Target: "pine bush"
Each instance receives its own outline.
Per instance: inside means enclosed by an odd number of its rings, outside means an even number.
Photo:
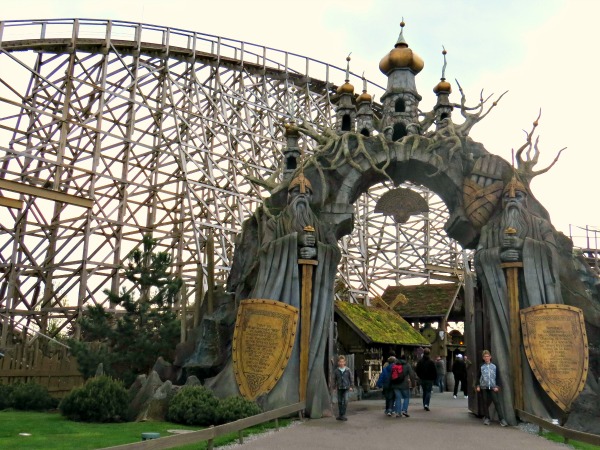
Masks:
[[[62,401],[59,406],[61,413],[70,420],[90,422],[116,422],[125,421],[128,404],[128,394],[122,383],[107,376],[101,376],[90,379],[83,387],[72,390]]]
[[[4,385],[0,384],[0,410],[3,410],[12,407],[11,402],[10,396],[12,392],[13,388],[13,385]]]
[[[20,410],[30,410],[41,411],[51,409],[56,406],[56,402],[49,394],[47,388],[44,387],[36,383],[30,382],[15,384],[11,387],[6,407],[9,407]]]
[[[215,414],[219,401],[211,391],[202,386],[188,386],[182,388],[173,398],[170,403],[167,415],[167,420],[177,423],[206,426],[215,424]]]
[[[221,424],[234,421],[259,414],[262,412],[259,406],[253,402],[237,396],[231,396],[219,401],[216,411],[216,422]]]

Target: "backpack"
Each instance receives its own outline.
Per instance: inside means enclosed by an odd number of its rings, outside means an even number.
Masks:
[[[404,380],[406,375],[403,364],[394,364],[391,371],[391,376],[392,384],[401,384]]]

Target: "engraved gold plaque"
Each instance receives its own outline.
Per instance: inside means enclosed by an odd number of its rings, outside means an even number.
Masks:
[[[571,403],[575,400],[584,388],[587,377],[589,360],[587,337],[582,309],[570,306],[555,304],[547,304],[525,308],[520,311],[524,347],[529,364],[538,381],[549,396],[564,412],[569,411]]]
[[[232,352],[234,372],[241,395],[250,400],[255,400],[258,396],[268,393],[277,383],[281,377],[286,367],[292,351],[296,335],[299,312],[298,308],[274,300],[258,299],[248,299],[241,302],[239,307],[234,331]]]

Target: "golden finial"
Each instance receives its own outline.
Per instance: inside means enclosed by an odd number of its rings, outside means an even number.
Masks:
[[[346,58],[347,64],[346,73],[346,77],[345,82],[348,83],[349,83],[350,79],[350,70],[349,65],[351,60],[350,56],[352,52],[350,52]]]

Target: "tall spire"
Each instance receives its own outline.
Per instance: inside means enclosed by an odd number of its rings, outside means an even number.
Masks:
[[[408,47],[408,45],[403,35],[403,30],[405,25],[404,18],[401,19],[400,26],[401,28],[399,36],[395,45],[395,47],[404,46],[404,47]]]
[[[446,81],[445,74],[446,69],[447,65],[447,60],[446,58],[447,52],[444,46],[442,46],[443,50],[442,52],[443,58],[442,77],[441,75],[440,82],[434,87],[433,91],[439,96],[442,92],[451,93],[451,84]]]

